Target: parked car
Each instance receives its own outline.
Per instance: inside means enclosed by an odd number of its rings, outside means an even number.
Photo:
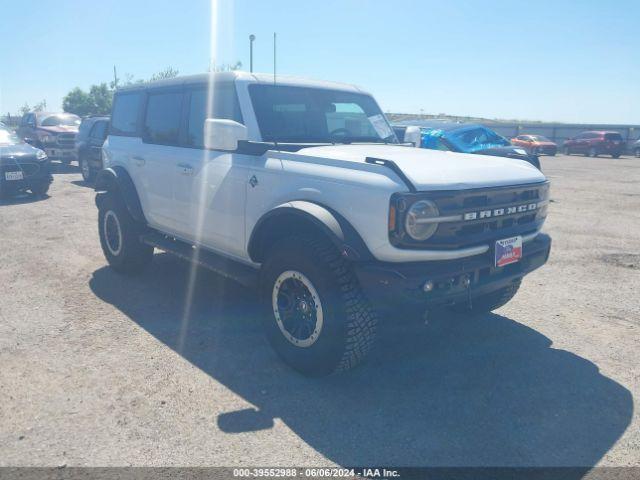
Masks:
[[[430,121],[413,122],[410,124],[420,126],[421,136],[421,148],[485,155],[501,156],[526,161],[540,169],[540,163],[537,156],[529,153],[523,148],[514,146],[506,139],[487,127],[477,124],[467,124],[434,120]],[[394,128],[404,126],[398,123]]]
[[[108,137],[103,148],[105,168],[96,177],[99,237],[105,257],[115,271],[130,274],[141,271],[152,261],[154,248],[165,250],[247,285],[258,287],[267,337],[285,362],[306,375],[321,375],[348,369],[362,361],[373,346],[377,321],[376,306],[390,310],[413,304],[430,309],[442,304],[471,315],[489,311],[507,303],[518,291],[522,277],[547,262],[551,239],[540,231],[546,217],[550,189],[544,174],[528,163],[504,158],[425,150],[397,144],[396,136],[374,98],[355,86],[277,76],[234,72],[171,79],[119,89],[115,94]]]
[[[632,150],[635,156],[635,157],[640,158],[640,137],[632,146]]]
[[[28,190],[37,196],[45,196],[53,179],[49,170],[49,160],[45,152],[26,143],[8,128],[0,127],[0,196],[4,197],[14,195]]]
[[[79,165],[83,178],[87,182],[91,182],[95,179],[95,174],[102,169],[102,147],[106,138],[109,121],[109,116],[91,116],[82,120],[75,141],[75,147]]]
[[[511,140],[512,145],[524,148],[529,154],[536,155],[546,155],[555,156],[557,152],[557,144],[542,135],[519,135]]]
[[[612,131],[587,131],[565,141],[563,146],[564,154],[569,155],[576,153],[581,153],[590,157],[595,157],[602,154],[610,155],[614,158],[619,158],[624,151],[625,145],[625,141],[620,133]]]
[[[76,159],[75,148],[75,139],[80,123],[80,119],[77,115],[66,113],[33,112],[24,114],[17,130],[18,135],[28,143],[45,151],[50,159],[60,160],[62,163],[67,164]]]

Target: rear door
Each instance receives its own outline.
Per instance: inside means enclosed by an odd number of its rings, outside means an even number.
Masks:
[[[177,172],[184,149],[180,145],[180,128],[182,116],[183,94],[182,86],[177,88],[149,90],[147,94],[146,103],[142,124],[142,150],[135,160],[140,172],[141,187],[145,194],[149,212],[148,219],[151,224],[169,233],[179,233],[187,230],[189,221],[175,204],[173,197],[174,184],[178,176]]]

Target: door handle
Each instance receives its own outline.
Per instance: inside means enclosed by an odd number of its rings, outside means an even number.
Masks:
[[[143,157],[137,156],[132,157],[132,158],[137,166],[141,167],[145,165],[146,161]]]
[[[194,171],[192,165],[182,163],[177,165],[178,168],[181,174],[186,175],[192,175]]]

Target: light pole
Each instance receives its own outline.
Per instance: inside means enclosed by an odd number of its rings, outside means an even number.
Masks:
[[[255,40],[256,36],[252,34],[249,36],[250,44],[250,71],[252,74],[253,70],[253,43]]]

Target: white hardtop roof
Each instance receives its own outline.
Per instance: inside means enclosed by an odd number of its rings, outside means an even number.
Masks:
[[[230,82],[237,81],[245,83],[266,84],[274,85],[274,75],[267,73],[251,73],[243,71],[232,71],[228,72],[207,73],[194,75],[177,77],[169,79],[165,79],[153,82],[143,83],[123,87],[118,90],[134,90],[152,88],[162,88],[180,85],[199,84],[205,84],[211,82]],[[353,85],[342,83],[317,80],[294,76],[276,74],[275,81],[277,85],[295,86],[336,90],[358,93],[368,93],[358,87]]]

